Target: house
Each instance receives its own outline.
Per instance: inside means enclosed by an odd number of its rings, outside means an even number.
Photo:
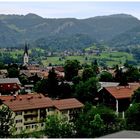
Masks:
[[[21,84],[18,78],[0,78],[0,93],[1,95],[6,94],[13,94],[11,95],[15,94],[19,94],[17,93],[21,90],[20,89]]]
[[[138,83],[129,83],[129,85],[127,86],[117,86],[105,87],[100,91],[99,96],[100,103],[102,103],[107,106],[111,107],[111,108],[116,110],[117,114],[118,112],[122,112],[124,111],[128,108],[130,104],[131,98],[135,90],[137,90],[140,86],[140,84]]]
[[[45,126],[45,120],[47,116],[56,113],[60,113],[66,116],[69,122],[70,118],[71,119],[82,109],[83,105],[83,104],[78,101],[78,100],[74,98],[70,99],[56,100],[52,100],[51,98],[47,97],[45,97],[41,94],[25,94],[27,95],[8,96],[0,96],[0,98],[2,105],[9,107],[13,114],[15,126],[16,132],[15,130],[14,134],[18,134],[23,130],[28,133],[28,132],[37,131],[43,130]]]
[[[76,99],[75,98],[71,98],[69,99],[65,99],[57,100],[53,100],[53,103],[56,109],[56,112],[60,113],[66,116],[68,120],[72,120],[73,119],[75,115],[77,115],[83,106],[83,104]]]
[[[24,89],[26,93],[31,93],[33,91],[34,85],[30,85],[32,84],[28,85],[24,85]]]

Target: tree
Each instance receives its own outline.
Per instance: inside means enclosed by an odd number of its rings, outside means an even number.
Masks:
[[[53,69],[49,71],[48,80],[47,78],[48,82],[47,85],[47,89],[49,97],[55,98],[58,97],[58,83],[57,74],[56,74],[54,69],[52,68]]]
[[[126,112],[125,116],[126,120],[126,128],[129,130],[136,130],[140,131],[140,120],[139,122],[140,114],[140,103],[136,103],[134,104],[130,107],[128,109]]]
[[[96,74],[93,70],[92,68],[85,68],[83,72],[82,77],[83,81],[85,81],[92,77],[95,77],[96,75]]]
[[[11,78],[17,78],[19,75],[19,70],[17,68],[13,67],[7,69],[8,73],[8,77]]]
[[[126,73],[122,71],[124,70],[121,68],[120,69],[118,65],[116,65],[115,76],[115,81],[120,83],[118,84],[121,86],[127,86],[128,84],[128,80],[126,76]]]
[[[131,102],[134,103],[140,103],[140,88],[139,88],[135,91],[134,92],[133,96],[132,94],[132,98]]]
[[[37,75],[37,72],[36,74],[28,78],[28,81],[29,79],[30,83],[35,84],[42,79]]]
[[[117,131],[121,130],[123,125],[119,119],[118,118],[114,111],[108,108],[103,106],[99,106],[95,107],[96,106],[91,106],[91,104],[87,103],[89,104],[85,104],[83,111],[76,120],[75,122],[76,132],[77,132],[76,135],[78,138],[89,138],[96,137],[111,133]],[[96,131],[96,135],[95,133]]]
[[[26,75],[19,75],[19,79],[22,85],[25,85],[29,83],[28,78]]]
[[[63,99],[67,98],[71,98],[72,96],[72,90],[71,86],[67,83],[62,82],[59,86],[59,97],[61,98],[65,98]]]
[[[34,91],[39,92],[37,93],[42,93],[46,94],[47,92],[47,86],[48,80],[46,79],[42,79],[42,80],[37,82],[34,87]]]
[[[2,62],[0,62],[0,69],[4,69],[5,67],[4,63]]]
[[[13,120],[12,113],[8,107],[2,106],[2,108],[0,110],[0,138],[10,138],[12,134],[13,126]]]
[[[113,81],[113,77],[112,74],[106,71],[103,71],[100,75],[99,81],[108,82],[112,82]]]
[[[90,129],[91,127],[90,133],[91,131],[90,137],[99,137],[102,133],[103,135],[104,130],[105,126],[104,128],[104,123],[99,114],[97,114],[94,116],[94,120],[90,122]]]
[[[91,65],[94,72],[95,74],[96,72],[96,76],[99,72],[99,69],[98,64],[96,59],[95,58],[94,63],[93,61]]]
[[[93,77],[88,80],[84,82],[82,81],[78,84],[75,86],[75,97],[79,100],[84,103],[87,101],[92,103],[96,103],[95,98],[97,97],[98,93],[98,89],[100,88],[100,84],[98,82],[97,78]]]
[[[73,77],[72,81],[74,84],[78,84],[82,79],[80,76],[76,76],[74,77]]]
[[[74,77],[78,75],[78,71],[80,68],[80,62],[76,60],[67,60],[65,63],[64,68],[65,74],[65,78],[67,81],[71,81],[73,78]]]
[[[138,68],[131,65],[128,65],[127,68],[126,75],[128,82],[139,82],[140,78],[140,73]]]
[[[46,134],[48,138],[68,138],[73,137],[74,133],[73,129],[74,130],[72,123],[69,123],[64,116],[56,114],[54,114],[49,116],[48,116],[46,120],[45,134]]]

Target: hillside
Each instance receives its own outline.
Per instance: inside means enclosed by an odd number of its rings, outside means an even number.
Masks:
[[[137,26],[129,30],[124,33],[120,34],[114,38],[110,41],[109,42],[110,45],[116,47],[120,47],[134,45],[139,45],[140,43],[140,26]]]
[[[94,43],[99,42],[104,42],[112,45],[115,46],[115,40],[120,41],[124,41],[121,36],[125,34],[126,34],[126,36],[132,32],[128,31],[132,31],[136,28],[140,28],[140,21],[136,18],[130,15],[122,14],[112,15],[108,16],[104,16],[94,17],[86,19],[65,18],[57,19],[51,19],[43,18],[37,15],[31,13],[24,16],[22,15],[0,15],[0,47],[17,47],[24,43],[26,41],[28,41],[31,45],[32,46],[37,46],[45,48],[62,49],[70,48],[74,48],[76,49],[80,47],[84,48],[85,47],[89,46]],[[131,43],[131,36],[129,39]],[[135,35],[136,31],[132,36]]]

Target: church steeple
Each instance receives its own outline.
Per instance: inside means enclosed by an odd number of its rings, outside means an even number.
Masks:
[[[25,43],[24,54],[24,55],[27,54],[28,56],[28,48],[27,43]]]
[[[27,65],[29,61],[28,46],[26,42],[25,45],[24,52],[24,56],[23,61],[24,65]]]

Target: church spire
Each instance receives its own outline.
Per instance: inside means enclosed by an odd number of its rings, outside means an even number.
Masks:
[[[24,56],[23,61],[24,65],[28,65],[29,60],[28,47],[27,43],[25,43],[24,54]]]
[[[28,56],[28,47],[27,43],[25,43],[24,54],[24,55],[27,54]]]

